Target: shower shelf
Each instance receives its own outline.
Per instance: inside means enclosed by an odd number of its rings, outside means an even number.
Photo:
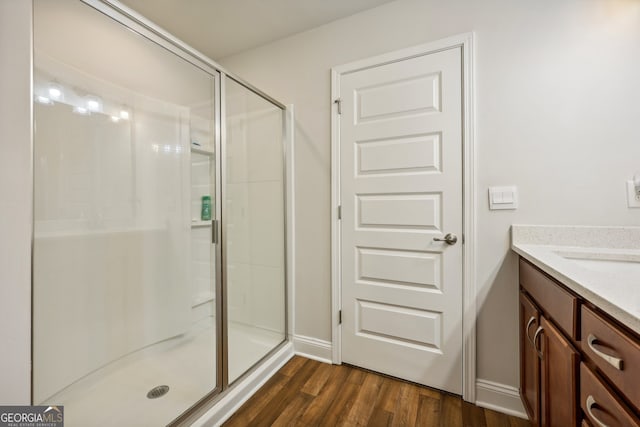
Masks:
[[[212,223],[212,221],[210,220],[205,221],[199,220],[192,220],[191,225],[192,228],[205,227],[211,227]]]
[[[192,301],[192,307],[195,307],[202,304],[214,301],[215,297],[213,292],[204,292],[195,296]]]
[[[211,150],[205,149],[206,148],[197,147],[192,145],[191,148],[191,152],[200,154],[204,155],[213,156],[214,154],[215,153]]]

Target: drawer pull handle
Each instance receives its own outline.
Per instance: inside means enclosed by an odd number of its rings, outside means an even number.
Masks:
[[[534,344],[529,332],[530,332],[530,328],[533,322],[537,320],[536,319],[535,316],[532,316],[529,320],[526,326],[526,334],[527,338],[532,345],[534,345]]]
[[[539,326],[534,334],[533,343],[534,348],[538,354],[538,355],[541,359],[543,358],[543,354],[541,350],[537,347],[538,338],[540,335],[544,330],[542,326]]]
[[[595,398],[594,400],[593,396],[589,395],[586,401],[587,411],[589,415],[595,423],[596,424],[600,427],[608,427],[608,425],[603,423],[597,418],[596,418],[592,412],[592,408],[596,403]]]
[[[593,334],[588,334],[588,346],[595,354],[603,359],[615,368],[619,370],[623,370],[623,360],[619,358],[612,356],[606,354],[602,352],[595,348],[593,344],[598,340]]]

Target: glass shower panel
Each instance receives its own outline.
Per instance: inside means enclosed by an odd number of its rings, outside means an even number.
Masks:
[[[214,77],[79,1],[59,0],[34,1],[34,181],[33,338],[33,404],[64,404],[67,426],[95,424],[97,414],[108,414],[110,425],[165,425],[217,387],[218,344],[214,308],[215,250],[211,242],[212,224],[200,218],[200,206],[192,206],[193,193],[214,198]]]
[[[225,227],[227,318],[228,380],[230,384],[259,361],[285,339],[285,270],[284,201],[283,110],[230,78],[225,79],[226,130],[224,183],[223,197],[226,203],[224,214]]]

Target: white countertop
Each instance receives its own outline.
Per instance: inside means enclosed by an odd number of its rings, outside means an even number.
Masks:
[[[512,225],[512,250],[566,286],[570,289],[640,335],[640,227],[604,227]]]

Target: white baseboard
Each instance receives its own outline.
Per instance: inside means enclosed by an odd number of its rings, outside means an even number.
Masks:
[[[191,424],[191,426],[202,427],[215,427],[219,426],[229,418],[283,366],[287,362],[294,356],[293,346],[290,341],[277,352],[263,363],[259,368],[244,379],[238,384],[234,385],[232,389],[201,417]]]
[[[476,382],[476,405],[478,406],[521,418],[528,419],[517,388],[486,380],[478,379]]]
[[[322,362],[332,364],[332,342],[321,340],[315,338],[299,335],[294,335],[293,338],[294,350],[296,354]]]

